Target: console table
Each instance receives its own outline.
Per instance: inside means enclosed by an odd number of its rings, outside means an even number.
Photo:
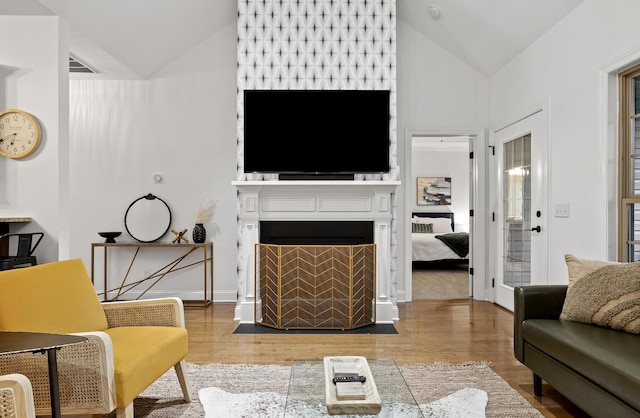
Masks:
[[[143,292],[135,299],[139,299],[155,285],[167,275],[195,265],[202,264],[203,270],[203,301],[184,301],[185,306],[193,305],[206,307],[213,302],[213,287],[214,283],[213,272],[213,243],[189,243],[185,244],[163,243],[119,242],[117,243],[92,243],[91,258],[91,279],[94,284],[95,264],[95,252],[97,248],[103,248],[103,280],[104,286],[103,301],[117,301],[124,294],[140,286],[146,286]],[[129,281],[129,275],[139,253],[142,248],[152,248],[180,250],[180,255],[173,259],[153,273],[139,280]],[[109,249],[122,249],[125,248],[136,248],[127,270],[118,287],[108,290],[108,255]],[[182,263],[188,256],[197,252],[201,251],[202,257],[194,262]],[[110,292],[116,292],[115,297],[109,298]]]

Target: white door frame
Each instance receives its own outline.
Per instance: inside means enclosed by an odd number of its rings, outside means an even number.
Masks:
[[[416,182],[412,177],[412,136],[468,136],[476,138],[472,141],[474,148],[475,171],[470,187],[473,191],[474,202],[470,202],[470,206],[474,211],[471,234],[472,246],[474,253],[472,254],[473,280],[472,294],[474,299],[486,301],[493,297],[490,280],[487,274],[488,268],[487,264],[488,232],[487,228],[489,200],[489,190],[487,154],[487,134],[485,129],[469,128],[462,128],[458,129],[444,129],[406,130],[404,136],[404,156],[405,166],[403,179],[404,201],[404,209],[398,216],[399,226],[405,232],[399,237],[404,237],[404,269],[405,273],[404,298],[406,302],[412,301],[412,284],[411,235],[411,222],[410,209],[415,198],[415,191],[411,186]]]
[[[540,209],[543,213],[543,217],[538,222],[545,231],[538,239],[544,243],[540,254],[541,260],[536,266],[538,281],[532,275],[532,284],[542,284],[549,283],[549,252],[550,232],[548,227],[551,219],[550,200],[551,193],[549,180],[550,176],[550,158],[549,147],[550,141],[549,100],[547,99],[520,117],[513,118],[510,122],[499,125],[496,129],[492,129],[490,136],[490,149],[499,146],[496,142],[496,136],[498,132],[522,121],[538,113],[541,115],[545,138],[537,143],[537,147],[539,154],[538,163],[535,176],[542,176],[540,181],[544,195],[540,197]],[[497,189],[499,182],[497,178],[497,162],[494,157],[490,159],[490,169],[491,187],[490,194],[491,206],[490,210],[492,221],[489,230],[490,248],[496,249],[502,245],[502,236],[498,233],[499,229],[495,223],[499,207],[502,203],[499,199],[501,195]],[[490,300],[496,303],[495,292],[502,284],[498,282],[498,271],[502,266],[497,260],[496,250],[489,254],[489,276],[495,287]],[[513,310],[513,306],[503,306],[508,309]]]

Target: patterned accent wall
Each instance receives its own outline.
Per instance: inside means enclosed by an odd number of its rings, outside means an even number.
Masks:
[[[255,181],[275,179],[277,175],[244,174],[243,96],[245,89],[390,90],[390,170],[388,174],[357,174],[355,180],[399,180],[400,176],[397,160],[396,63],[396,0],[238,0],[237,45],[237,181],[251,180]],[[396,220],[397,196],[394,192],[392,196],[391,271],[391,296],[395,304],[397,260]],[[238,250],[242,252],[242,233],[239,232]],[[244,266],[239,265],[239,277]]]
[[[237,112],[238,180],[262,180],[263,176],[243,173],[244,134],[243,129],[243,93],[245,89],[374,90],[391,90],[390,149],[390,173],[383,178],[396,181],[399,177],[397,166],[396,111],[396,13],[395,0],[238,0],[237,40]],[[381,175],[360,175],[357,179],[381,179]]]

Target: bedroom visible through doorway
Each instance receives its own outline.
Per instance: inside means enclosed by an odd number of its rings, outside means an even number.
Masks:
[[[414,187],[406,187],[410,194],[412,189],[414,194],[413,203],[410,207],[411,233],[412,300],[458,299],[470,297],[472,289],[469,272],[471,252],[469,235],[471,223],[470,211],[472,194],[470,177],[472,173],[469,150],[471,138],[467,136],[443,136],[411,135],[411,174]]]

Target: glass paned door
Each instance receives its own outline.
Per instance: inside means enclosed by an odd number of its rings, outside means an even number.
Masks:
[[[503,258],[502,262],[503,274],[503,284],[512,287],[531,284],[531,134],[524,136],[511,140],[503,144],[503,177],[504,181],[503,204],[504,221],[503,226]]]
[[[548,181],[547,177],[548,143],[546,109],[543,108],[535,113],[494,133],[495,158],[493,159],[495,216],[492,231],[492,240],[495,253],[494,263],[491,267],[493,277],[495,302],[509,310],[513,310],[513,291],[516,286],[543,284],[548,283],[548,232],[546,228],[548,216]]]

